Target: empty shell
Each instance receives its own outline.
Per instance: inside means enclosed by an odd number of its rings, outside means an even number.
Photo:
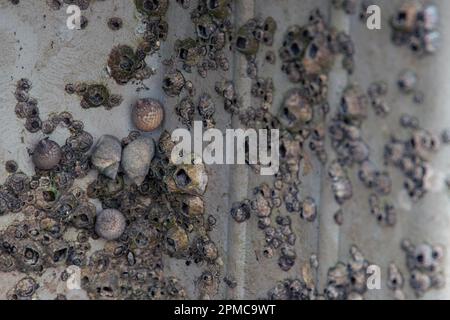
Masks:
[[[155,147],[153,139],[145,137],[140,137],[130,143],[124,148],[122,156],[122,167],[127,176],[135,183],[138,185],[142,184],[149,170],[151,159],[152,161],[155,151]]]
[[[91,161],[93,165],[97,168],[99,172],[111,179],[115,179],[117,174],[121,158],[122,151],[122,147],[120,141],[116,137],[109,135],[103,135],[99,140],[91,157]]]

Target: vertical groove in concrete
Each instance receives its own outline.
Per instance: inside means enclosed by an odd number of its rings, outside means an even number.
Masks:
[[[227,252],[228,256],[226,270],[227,274],[235,278],[237,285],[233,288],[228,288],[226,295],[228,299],[243,299],[245,296],[245,268],[247,240],[247,223],[236,223],[229,215]],[[241,100],[242,107],[246,108],[251,105],[251,79],[247,77],[246,72],[247,62],[245,56],[235,51],[233,59],[233,80],[239,96]],[[248,187],[248,168],[243,165],[232,166],[230,180],[230,207],[234,201],[239,201],[247,197]],[[236,26],[242,25],[249,19],[253,18],[254,14],[254,0],[248,0],[244,1],[236,1],[234,11],[234,22]],[[232,120],[232,127],[237,128],[241,127],[239,119],[235,116]]]
[[[334,214],[340,208],[336,202],[328,180],[328,165],[334,158],[334,152],[330,145],[330,141],[326,141],[326,148],[328,155],[328,162],[322,170],[321,177],[321,189],[319,214],[318,257],[320,262],[317,276],[317,280],[319,288],[323,288],[326,284],[327,274],[329,267],[333,266],[339,259],[339,227],[334,221]],[[328,99],[330,106],[330,112],[329,117],[334,113],[338,105],[342,91],[347,84],[348,80],[347,72],[343,69],[342,64],[341,57],[335,60],[335,64],[329,75],[328,92]],[[337,10],[330,6],[330,24],[338,31],[350,32],[350,20],[343,10]]]

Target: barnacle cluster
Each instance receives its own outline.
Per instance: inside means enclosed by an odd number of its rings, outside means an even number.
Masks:
[[[391,19],[392,33],[393,42],[397,45],[402,46],[407,46],[412,51],[419,55],[429,54],[437,51],[440,41],[440,33],[438,30],[439,18],[439,14],[437,6],[431,3],[424,4],[418,1],[407,1],[402,4]]]
[[[368,288],[367,285],[367,281],[370,274],[366,271],[371,264],[364,256],[356,246],[352,246],[350,249],[350,259],[347,263],[339,262],[333,267],[328,270],[327,283],[324,293],[325,298],[332,300],[340,299],[357,300],[363,299],[364,295]]]
[[[111,50],[107,63],[107,69],[112,78],[119,84],[124,85],[134,78],[138,79],[150,73],[146,70],[150,69],[146,64],[144,59],[145,59],[148,49],[145,47],[139,48],[136,50],[127,45],[118,45]]]
[[[269,290],[268,295],[268,300],[312,300],[316,299],[317,295],[314,288],[308,287],[304,281],[300,279],[285,279],[285,280],[278,282],[275,287]]]
[[[116,94],[111,94],[109,90],[105,85],[96,83],[92,84],[82,83],[75,83],[77,84],[68,83],[65,87],[65,91],[69,94],[77,94],[81,100],[80,105],[83,109],[96,108],[103,106],[108,110],[121,104],[123,99],[120,95]]]
[[[438,150],[440,144],[439,137],[428,131],[420,127],[416,118],[407,115],[401,117],[402,124],[410,133],[408,139],[401,139],[392,135],[389,142],[385,146],[384,156],[387,163],[392,165],[401,170],[404,176],[404,188],[411,199],[415,202],[422,198],[429,189],[433,187],[432,182],[433,170],[429,162],[429,157]]]
[[[410,240],[404,239],[401,244],[406,256],[406,263],[409,273],[409,284],[417,296],[423,296],[428,291],[432,289],[438,289],[443,287],[445,283],[445,277],[443,271],[442,263],[444,256],[444,248],[440,245],[433,245],[425,243],[414,245]]]
[[[387,225],[393,225],[395,221],[395,210],[391,204],[386,204],[382,210],[379,197],[386,197],[391,193],[392,183],[389,173],[383,170],[380,170],[370,158],[370,149],[367,143],[363,140],[362,133],[362,125],[368,114],[368,105],[369,99],[363,91],[356,85],[350,85],[344,90],[339,108],[335,116],[330,122],[328,129],[330,139],[337,158],[336,162],[330,165],[329,172],[330,177],[335,180],[332,185],[335,196],[339,203],[351,196],[351,182],[347,178],[341,179],[341,184],[336,183],[336,176],[346,177],[345,167],[351,167],[356,164],[359,167],[358,172],[358,177],[362,184],[369,189],[374,190],[375,194],[371,195],[369,201],[372,214],[374,214],[380,222],[387,219]],[[377,88],[381,84],[372,84],[369,89],[369,96],[373,106],[379,111],[379,103],[377,99],[379,96],[376,91],[383,93],[383,89]],[[348,190],[344,197],[337,195],[344,190]]]
[[[183,39],[178,39],[175,43],[174,47],[176,63],[179,62],[185,72],[191,73],[193,68],[197,68],[198,73],[202,77],[206,77],[208,70],[221,70],[225,71],[229,69],[229,64],[228,60],[223,52],[226,46],[231,29],[231,7],[232,1],[228,0],[220,1],[214,1],[200,0],[197,7],[191,13],[191,19],[195,29],[195,37],[191,37]]]
[[[106,210],[114,210],[118,216],[124,214],[127,225],[109,252],[102,252],[102,256],[111,260],[110,267],[99,274],[89,273],[94,279],[89,279],[88,292],[96,293],[96,287],[107,281],[112,287],[102,294],[114,297],[155,298],[184,298],[184,291],[175,278],[164,279],[162,256],[166,254],[178,259],[192,260],[197,263],[204,261],[213,266],[218,258],[218,247],[208,236],[209,220],[205,215],[203,195],[207,185],[207,174],[203,164],[188,164],[174,165],[170,163],[171,146],[166,144],[166,135],[162,134],[156,149],[149,146],[147,138],[141,137],[137,134],[124,140],[125,144],[122,154],[122,168],[113,179],[101,175],[88,186],[87,195],[100,200]],[[125,276],[114,266],[122,264],[129,270]],[[148,158],[142,154],[150,150]],[[131,183],[127,182],[126,177],[130,178]],[[105,230],[112,232],[110,227]]]
[[[347,263],[341,262],[336,263],[333,267],[329,268],[327,276],[327,282],[323,291],[320,291],[306,279],[286,279],[277,283],[273,288],[268,291],[268,299],[273,300],[321,300],[325,299],[330,300],[362,300],[367,289],[367,283],[369,275],[367,271],[370,264],[356,246],[352,246],[350,250],[350,259]]]
[[[254,215],[258,218],[258,227],[263,230],[266,244],[263,250],[263,257],[272,258],[275,252],[279,251],[278,266],[286,272],[293,267],[297,256],[295,250],[296,236],[292,229],[292,219],[290,215],[282,215],[278,210],[283,204],[289,214],[295,213],[306,222],[314,222],[317,215],[317,205],[314,198],[300,190],[301,182],[299,176],[301,171],[300,162],[305,160],[304,146],[308,146],[324,164],[328,159],[325,151],[324,140],[326,131],[321,122],[327,113],[327,74],[337,54],[342,54],[352,61],[354,49],[351,40],[344,34],[338,34],[326,24],[320,12],[313,11],[306,26],[291,26],[285,34],[283,44],[279,51],[282,62],[282,70],[296,86],[286,92],[277,115],[273,115],[270,109],[273,103],[274,85],[270,78],[265,79],[258,76],[255,59],[261,43],[272,46],[277,24],[271,17],[264,20],[254,19],[250,20],[238,29],[234,44],[237,51],[246,56],[248,63],[248,76],[255,80],[251,89],[251,94],[258,99],[259,107],[243,107],[232,82],[226,80],[216,83],[216,92],[224,98],[224,108],[233,115],[237,115],[243,125],[249,128],[280,129],[280,168],[272,187],[265,183],[256,188],[252,199],[235,203],[231,209],[231,215],[237,222],[242,222]],[[333,173],[334,185],[337,201],[341,203],[352,196],[351,184],[342,168],[342,173]],[[258,165],[251,165],[256,173],[259,169]]]

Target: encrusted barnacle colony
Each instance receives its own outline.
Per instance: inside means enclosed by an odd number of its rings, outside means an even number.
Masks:
[[[254,33],[254,30],[256,26],[256,20],[251,20],[244,25],[239,28],[237,32],[235,43],[236,50],[248,56],[255,55],[259,48],[259,42]]]
[[[417,296],[422,296],[429,290],[442,288],[445,284],[445,277],[442,262],[443,261],[445,252],[444,247],[438,244],[432,245],[427,243],[423,243],[416,245],[412,244],[410,240],[404,239],[401,244],[402,248],[405,252],[406,256],[406,263],[409,273],[409,284]]]
[[[96,108],[103,106],[107,109],[110,109],[117,106],[121,104],[122,100],[122,96],[115,94],[111,94],[106,86],[101,84],[88,84],[80,83],[74,86],[74,91],[80,96],[81,100],[80,104],[83,109]],[[71,86],[73,85],[69,84],[66,87],[66,91],[72,94]]]
[[[185,79],[183,75],[180,71],[176,69],[172,69],[167,72],[164,77],[162,87],[164,91],[168,96],[173,97],[180,95],[181,92],[185,85]]]

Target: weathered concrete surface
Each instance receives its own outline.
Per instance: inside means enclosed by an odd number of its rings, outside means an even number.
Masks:
[[[156,69],[156,75],[143,83],[150,89],[136,92],[137,85],[118,86],[108,76],[105,70],[106,58],[112,46],[123,43],[135,45],[137,40],[135,29],[137,23],[134,7],[127,1],[114,0],[94,3],[84,14],[90,20],[87,29],[82,31],[67,30],[65,9],[54,11],[49,10],[44,1],[23,1],[17,6],[13,6],[6,0],[0,0],[0,109],[2,113],[0,120],[0,175],[2,183],[6,175],[3,163],[13,158],[26,173],[31,173],[32,167],[26,150],[40,139],[40,134],[31,134],[23,130],[23,123],[14,114],[14,87],[17,80],[23,77],[29,78],[34,84],[30,94],[38,99],[40,111],[44,116],[50,112],[68,110],[77,118],[83,120],[87,129],[96,139],[105,133],[124,138],[132,128],[129,115],[129,107],[137,98],[150,96],[162,99],[168,111],[164,126],[168,131],[180,125],[173,111],[178,99],[166,97],[161,90],[161,81],[165,68],[161,63],[161,59],[171,55],[174,41],[194,33],[188,13],[172,1],[168,15],[169,37],[159,53],[148,59],[148,64]],[[223,262],[222,278],[226,275],[234,276],[238,283],[236,289],[226,289],[222,282],[213,298],[265,298],[267,291],[279,280],[289,277],[306,276],[323,287],[328,268],[339,260],[347,261],[349,247],[355,243],[370,261],[380,266],[382,273],[382,289],[369,292],[367,298],[392,298],[392,292],[386,288],[387,267],[392,260],[399,266],[406,278],[405,257],[400,248],[401,239],[407,237],[416,242],[424,241],[449,245],[450,206],[448,194],[444,189],[429,194],[416,205],[408,205],[401,193],[403,179],[396,169],[387,167],[394,180],[393,194],[398,212],[398,222],[395,228],[381,228],[369,212],[367,201],[368,191],[361,186],[354,171],[350,173],[355,192],[353,199],[343,206],[344,223],[340,228],[334,224],[333,215],[337,208],[332,195],[323,169],[311,154],[312,171],[303,178],[303,196],[313,196],[320,204],[319,218],[312,224],[293,216],[294,229],[297,235],[296,247],[298,258],[294,267],[287,273],[278,269],[276,256],[269,261],[260,255],[264,244],[263,233],[258,230],[256,218],[238,226],[229,216],[229,208],[232,202],[247,197],[262,179],[244,167],[212,166],[207,169],[210,175],[206,198],[207,212],[214,215],[218,221],[212,237],[218,243]],[[450,114],[448,110],[450,65],[447,61],[450,51],[450,2],[437,1],[441,9],[442,48],[436,55],[418,60],[408,49],[395,47],[390,41],[389,16],[401,1],[373,1],[381,5],[383,22],[381,31],[370,31],[357,18],[332,10],[328,0],[246,0],[237,2],[236,24],[240,24],[254,15],[260,17],[272,16],[278,21],[278,27],[273,48],[276,52],[288,25],[305,23],[311,9],[319,7],[336,28],[350,32],[356,47],[356,72],[349,80],[337,64],[330,76],[330,105],[333,111],[338,103],[341,91],[350,80],[356,82],[366,89],[373,80],[385,80],[389,85],[388,101],[393,109],[388,119],[377,118],[371,110],[369,120],[363,124],[364,138],[369,142],[373,158],[379,166],[383,166],[382,149],[391,132],[397,131],[399,115],[406,112],[418,116],[423,126],[437,133],[450,124]],[[125,97],[122,105],[109,111],[103,109],[81,110],[77,96],[68,96],[63,90],[65,83],[77,81],[100,81],[108,84],[112,91]],[[201,80],[195,72],[188,77],[195,85],[198,93],[206,91],[216,98],[211,83],[223,78],[234,78],[244,102],[251,104],[250,89],[251,81],[244,76],[246,64],[242,56],[230,54],[230,72],[210,74],[207,80]],[[398,72],[407,67],[415,68],[420,76],[419,86],[426,94],[426,102],[422,105],[413,105],[410,96],[400,95],[395,85]],[[166,273],[180,277],[191,299],[199,296],[194,281],[201,274],[201,269],[192,265],[188,267],[183,261],[168,259]],[[259,62],[260,76],[273,78],[275,86],[274,109],[278,107],[285,91],[293,87],[280,71],[279,60],[275,66]],[[51,298],[66,289],[55,283],[61,271],[49,270],[39,292],[39,298]],[[444,148],[432,161],[439,172],[447,173],[450,165],[450,151]],[[218,128],[234,127],[239,124],[221,109],[220,99],[216,99]],[[0,298],[4,298],[5,293],[21,275],[17,274],[0,274]],[[109,31],[105,22],[112,16],[120,16],[124,21],[124,28],[116,32]],[[450,298],[450,289],[429,292],[424,298]],[[309,256],[318,253],[320,265],[317,275],[309,267]],[[0,227],[4,227],[20,215],[0,217]],[[64,133],[58,131],[52,136],[57,142],[65,141]],[[408,298],[415,298],[407,283],[404,289]],[[450,260],[446,257],[447,279],[449,283]],[[95,241],[94,248],[101,247],[103,241]],[[268,48],[264,47],[259,53],[261,58]],[[160,131],[150,134],[156,139]]]

